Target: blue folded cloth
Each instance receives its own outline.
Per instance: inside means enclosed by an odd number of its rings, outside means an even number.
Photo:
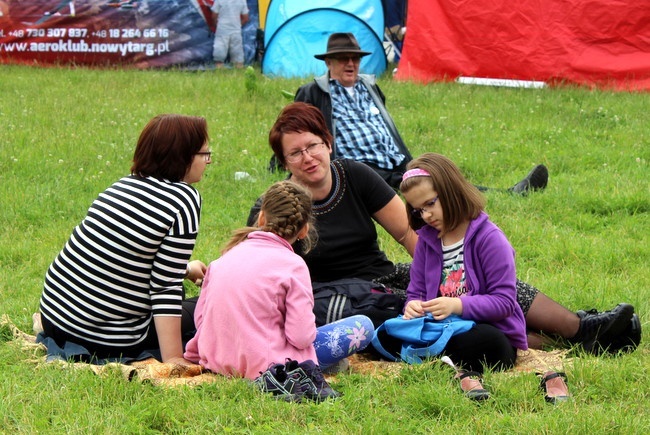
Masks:
[[[66,341],[62,348],[50,337],[45,336],[43,333],[39,333],[36,338],[36,342],[43,344],[47,350],[46,362],[51,362],[56,360],[82,362],[99,365],[104,365],[108,363],[117,363],[128,364],[135,361],[139,361],[151,358],[161,361],[160,351],[156,349],[144,351],[135,357],[122,357],[98,358],[90,353],[86,348],[73,342]]]

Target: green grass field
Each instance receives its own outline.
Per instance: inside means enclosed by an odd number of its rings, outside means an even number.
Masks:
[[[278,403],[254,391],[245,381],[226,379],[196,388],[167,389],[125,380],[118,373],[105,376],[33,363],[34,354],[12,345],[8,329],[0,332],[0,433],[444,433],[650,433],[650,348],[648,344],[650,301],[650,117],[648,94],[615,93],[575,88],[533,90],[477,87],[445,83],[425,85],[396,82],[385,76],[379,83],[388,99],[387,105],[414,157],[429,150],[450,156],[473,183],[507,189],[538,163],[546,164],[551,174],[546,191],[523,198],[496,191],[488,193],[488,214],[505,231],[517,252],[518,277],[535,285],[570,309],[608,309],[622,301],[633,303],[645,328],[641,346],[633,353],[614,358],[581,355],[565,366],[574,400],[557,408],[545,403],[534,374],[487,373],[485,379],[494,397],[480,406],[463,398],[449,368],[436,362],[403,369],[400,377],[383,379],[355,374],[338,376],[334,387],[346,394],[338,401],[318,405]],[[6,314],[21,330],[31,331],[31,314],[37,311],[44,273],[97,194],[129,171],[133,149],[141,129],[155,114],[171,112],[207,117],[215,158],[198,187],[204,198],[201,229],[194,257],[208,262],[216,258],[232,230],[243,225],[254,200],[272,182],[284,177],[265,170],[271,153],[267,141],[268,131],[287,99],[282,91],[293,94],[303,80],[270,79],[233,70],[208,72],[96,70],[0,66],[0,314]],[[394,261],[408,261],[408,255],[383,233],[382,245]],[[236,171],[249,172],[250,179],[235,181]]]

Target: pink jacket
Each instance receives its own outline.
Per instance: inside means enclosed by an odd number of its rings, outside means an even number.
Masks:
[[[195,312],[196,335],[187,343],[184,357],[216,373],[254,379],[272,363],[284,363],[286,358],[302,361],[309,359],[317,361],[313,343],[316,336],[315,318],[313,312],[314,300],[309,272],[304,260],[295,253],[287,241],[270,232],[255,231],[244,241],[210,264],[207,270]]]

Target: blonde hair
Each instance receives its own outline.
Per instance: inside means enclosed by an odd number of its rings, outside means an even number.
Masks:
[[[301,240],[303,253],[309,252],[316,242],[317,235],[313,221],[312,206],[312,197],[310,191],[295,182],[287,180],[274,183],[269,187],[263,196],[260,212],[264,212],[265,220],[263,227],[245,227],[234,231],[230,240],[222,251],[223,254],[246,239],[249,233],[260,230],[274,233],[286,240],[290,240],[296,237],[305,225],[309,224],[309,230],[306,237]]]
[[[407,170],[418,168],[427,172],[430,176],[415,176],[404,179],[400,185],[400,190],[403,194],[421,183],[429,183],[438,196],[444,218],[441,236],[448,232],[453,230],[464,221],[474,219],[485,209],[485,199],[478,189],[466,180],[457,166],[448,158],[442,155],[434,153],[425,153],[408,163]],[[414,229],[420,229],[425,223],[419,214],[413,214],[413,207],[407,203],[407,209],[409,216],[409,224]]]

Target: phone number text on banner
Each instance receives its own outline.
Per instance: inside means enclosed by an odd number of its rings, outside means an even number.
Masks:
[[[201,64],[211,59],[213,38],[205,14],[194,0],[107,1],[103,0],[0,1],[0,63],[103,65],[132,65],[140,68],[163,67],[176,65]]]

